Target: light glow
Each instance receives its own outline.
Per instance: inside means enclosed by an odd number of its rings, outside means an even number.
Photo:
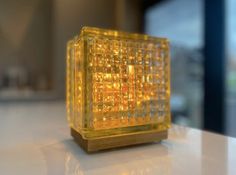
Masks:
[[[170,107],[169,103],[170,97],[170,80],[169,47],[168,40],[161,38],[156,38],[145,35],[131,34],[122,32],[85,27],[79,36],[77,36],[67,44],[67,115],[70,126],[86,137],[93,137],[138,132],[143,132],[153,130],[166,130],[170,125]]]

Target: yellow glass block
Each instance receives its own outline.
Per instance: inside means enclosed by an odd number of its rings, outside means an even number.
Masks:
[[[74,39],[70,40],[67,45],[67,79],[66,83],[67,87],[67,115],[70,127],[79,133],[84,139],[88,139],[137,133],[143,133],[153,131],[159,132],[167,130],[170,126],[170,70],[169,43],[167,39],[153,37],[146,35],[126,33],[124,32],[101,29],[88,27],[84,27],[79,36],[75,36]]]

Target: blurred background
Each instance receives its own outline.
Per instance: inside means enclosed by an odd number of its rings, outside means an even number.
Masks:
[[[10,0],[6,1],[0,0],[0,106],[12,103],[65,100],[65,60],[66,42],[79,32],[83,26],[90,26],[142,33],[169,38],[171,45],[171,68],[172,74],[171,79],[172,92],[171,103],[173,122],[179,124],[212,131],[236,137],[236,21],[236,0],[112,0]]]

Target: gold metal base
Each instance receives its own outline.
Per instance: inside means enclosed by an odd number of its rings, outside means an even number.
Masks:
[[[97,138],[89,139],[88,140],[83,138],[80,133],[79,133],[71,127],[71,135],[74,139],[87,153],[94,152],[101,150],[119,147],[121,147],[139,144],[151,142],[160,141],[164,139],[167,139],[167,131],[158,132],[154,132],[140,133],[129,134],[125,135],[111,136]]]

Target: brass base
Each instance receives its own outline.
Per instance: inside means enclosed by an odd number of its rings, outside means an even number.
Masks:
[[[87,152],[95,152],[101,150],[119,147],[121,147],[139,144],[157,141],[160,141],[164,139],[167,139],[167,131],[155,132],[140,133],[136,133],[124,135],[110,136],[97,138],[89,139],[88,140],[83,138],[77,131],[72,128],[71,129],[71,135],[78,144]]]

